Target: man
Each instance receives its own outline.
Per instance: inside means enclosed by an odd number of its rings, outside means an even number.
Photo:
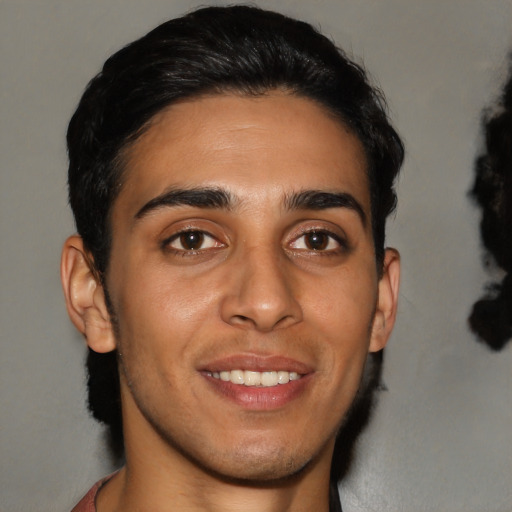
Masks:
[[[89,402],[94,415],[121,432],[127,464],[118,473],[97,484],[74,510],[212,511],[216,510],[299,511],[342,510],[330,475],[335,439],[360,386],[367,354],[382,351],[394,324],[398,292],[399,260],[396,250],[384,249],[385,220],[396,204],[392,185],[403,159],[403,145],[387,119],[380,96],[369,86],[364,72],[310,26],[275,13],[239,6],[203,9],[164,24],[111,57],[87,89],[68,127],[70,201],[79,233],[65,241],[62,260],[62,277],[69,315],[89,344]]]

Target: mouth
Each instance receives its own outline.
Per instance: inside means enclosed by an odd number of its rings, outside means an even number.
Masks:
[[[300,379],[304,376],[294,371],[277,370],[263,371],[256,371],[235,369],[237,370],[225,370],[218,372],[206,372],[207,376],[237,385],[263,387],[272,387],[287,384],[291,381],[295,381]]]
[[[203,367],[200,372],[216,395],[225,398],[243,408],[262,411],[281,408],[305,394],[313,381],[314,371],[309,365],[286,357],[249,355],[237,355],[210,362]]]

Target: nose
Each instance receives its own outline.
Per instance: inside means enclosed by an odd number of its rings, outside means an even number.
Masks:
[[[269,249],[263,250],[252,248],[237,256],[237,261],[230,269],[230,275],[225,284],[227,287],[221,305],[221,316],[224,322],[239,328],[249,330],[253,329],[262,332],[268,332],[279,329],[289,327],[302,320],[302,310],[296,296],[294,283],[282,257]]]

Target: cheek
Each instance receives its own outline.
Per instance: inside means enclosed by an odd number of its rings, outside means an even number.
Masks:
[[[372,279],[371,273],[355,272],[347,270],[344,274],[325,282],[315,295],[309,294],[310,317],[312,321],[315,334],[322,343],[326,352],[323,359],[326,365],[326,374],[336,381],[336,386],[347,386],[356,389],[359,383],[362,367],[367,356],[377,297],[377,288],[376,279]]]
[[[310,309],[320,324],[344,337],[351,338],[356,342],[362,338],[357,336],[357,332],[368,335],[368,327],[373,319],[377,298],[377,284],[371,273],[348,269],[342,269],[339,274],[331,276],[316,287],[310,287],[304,295],[304,302]]]
[[[189,347],[205,322],[211,323],[215,312],[216,290],[212,283],[208,284],[203,278],[200,283],[195,280],[185,279],[176,274],[160,268],[145,268],[141,265],[140,272],[135,271],[127,276],[117,290],[115,304],[119,319],[120,335],[120,343],[125,349],[129,346],[134,350],[149,352],[154,351],[156,357],[164,357],[168,353],[175,357],[183,350]]]

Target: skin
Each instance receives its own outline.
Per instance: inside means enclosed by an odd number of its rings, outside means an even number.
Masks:
[[[369,191],[363,149],[358,139],[314,102],[277,91],[255,98],[232,95],[207,96],[176,104],[155,116],[150,127],[127,151],[124,183],[112,211],[113,244],[107,278],[108,291],[117,319],[115,329],[87,253],[78,235],[67,240],[63,253],[62,274],[69,315],[92,349],[103,353],[117,348],[120,354],[121,390],[127,466],[99,492],[98,511],[146,509],[149,502],[152,510],[210,510],[307,511],[328,509],[328,480],[335,435],[357,391],[367,352],[383,349],[395,320],[399,271],[398,253],[387,249],[381,278],[377,273],[371,228]],[[234,356],[263,365],[270,357],[285,357],[305,370],[298,392],[269,407],[227,396],[205,372],[216,361],[225,361]],[[221,207],[162,204],[162,195],[170,191],[206,188],[228,193],[232,202]],[[290,205],[289,198],[307,190],[347,196],[354,202],[326,208]],[[190,238],[179,233],[193,230],[196,246],[191,249]]]

